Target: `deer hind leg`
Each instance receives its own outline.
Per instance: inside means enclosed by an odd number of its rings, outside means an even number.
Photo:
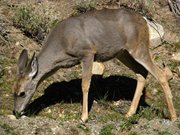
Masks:
[[[173,104],[172,97],[173,97],[168,83],[167,78],[166,72],[161,69],[157,66],[153,64],[153,68],[152,69],[154,70],[150,71],[154,77],[158,80],[163,90],[166,100],[170,114],[171,118],[172,121],[173,119],[173,121],[177,119],[177,117],[175,109]]]
[[[86,122],[88,118],[88,94],[91,80],[92,74],[92,68],[94,59],[94,55],[90,55],[92,54],[85,56],[82,61],[82,84],[83,100],[82,110],[82,114],[81,118],[82,122]]]
[[[126,51],[124,51],[118,55],[117,58],[124,64],[129,68],[133,70],[136,73],[137,77],[137,84],[134,96],[129,110],[127,114],[126,113],[126,117],[133,116],[131,115],[135,114],[140,100],[141,94],[142,96],[142,91],[143,91],[146,79],[148,73],[146,69],[141,65],[135,61],[131,55]]]
[[[171,120],[176,120],[177,118],[177,117],[173,103],[172,98],[172,94],[167,80],[167,76],[165,71],[164,71],[154,64],[150,56],[151,55],[145,54],[143,58],[138,58],[140,57],[134,56],[132,55],[136,61],[145,67],[159,82],[163,90],[165,96],[169,111],[171,116]]]

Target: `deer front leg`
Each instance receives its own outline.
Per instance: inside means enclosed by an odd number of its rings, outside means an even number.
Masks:
[[[86,122],[88,118],[88,94],[91,80],[92,74],[92,68],[94,59],[94,55],[90,54],[90,55],[85,56],[82,61],[82,86],[83,98],[82,113],[81,120],[84,122]]]

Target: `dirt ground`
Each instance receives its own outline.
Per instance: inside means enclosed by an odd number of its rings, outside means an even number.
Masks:
[[[33,38],[25,34],[21,29],[14,26],[12,19],[14,7],[29,3],[29,1],[0,0],[0,135],[12,134],[15,135],[33,135],[37,134],[42,135],[48,135],[52,134],[61,135],[83,135],[87,134],[92,135],[162,135],[180,135],[180,61],[172,59],[180,52],[180,24],[171,11],[167,3],[156,0],[149,6],[150,12],[148,12],[154,19],[164,27],[165,33],[164,39],[166,42],[156,47],[150,47],[151,52],[155,63],[161,67],[166,66],[169,68],[173,75],[169,82],[172,91],[174,103],[178,117],[177,121],[173,122],[169,120],[169,115],[162,90],[157,81],[150,75],[148,75],[147,82],[140,103],[137,113],[129,119],[125,118],[125,115],[128,110],[131,103],[136,85],[136,78],[133,72],[128,69],[121,63],[115,59],[104,63],[106,67],[103,76],[93,76],[89,96],[89,105],[90,109],[88,122],[85,125],[80,122],[82,94],[81,89],[81,67],[78,65],[72,68],[65,69],[61,69],[55,74],[40,84],[33,98],[29,108],[29,112],[27,116],[24,116],[17,120],[12,113],[13,107],[13,84],[16,78],[15,79],[17,65],[16,65],[18,57],[23,48],[27,48],[31,56],[34,51],[38,53],[42,47],[42,42],[38,42]],[[75,13],[76,11],[75,7],[83,2],[83,0],[72,0],[74,1],[66,0],[33,0],[31,4],[41,12],[41,7],[45,7],[49,18],[59,18],[62,20],[69,17]],[[98,9],[105,8],[118,8],[122,2],[113,0],[102,0],[95,2],[92,0],[91,5]],[[127,0],[128,4],[133,7],[137,6]]]

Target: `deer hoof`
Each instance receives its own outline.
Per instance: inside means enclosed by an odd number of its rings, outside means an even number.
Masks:
[[[173,122],[177,120],[177,116],[175,116],[171,118],[171,122],[172,120]]]

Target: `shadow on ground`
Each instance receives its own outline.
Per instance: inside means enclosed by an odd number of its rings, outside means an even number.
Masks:
[[[135,91],[136,85],[136,80],[123,76],[112,76],[105,78],[100,77],[102,76],[94,76],[92,77],[91,86],[89,92],[89,112],[93,103],[93,100],[98,99],[102,99],[104,98],[104,96],[107,101],[117,101],[121,99],[130,100],[132,100]],[[63,101],[65,103],[70,103],[81,102],[82,98],[81,83],[81,79],[76,79],[68,82],[65,81],[59,82],[54,83],[45,89],[44,93],[45,94],[40,97],[34,100],[29,106],[27,111],[29,116],[30,115],[36,115],[43,109],[47,107]],[[144,97],[145,93],[141,96],[140,105],[143,106],[148,106],[145,102]]]

